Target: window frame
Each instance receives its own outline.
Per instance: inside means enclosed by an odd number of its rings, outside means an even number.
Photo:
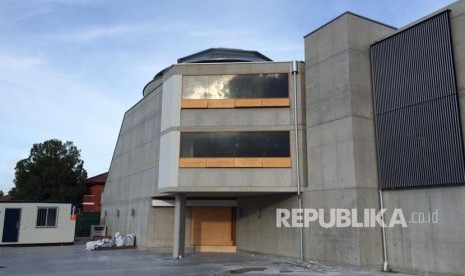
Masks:
[[[37,208],[36,223],[35,228],[57,228],[58,226],[59,207],[47,206],[38,206]],[[44,221],[44,225],[39,225],[39,219],[43,219],[41,218],[39,218],[40,210],[46,210],[45,212]],[[51,210],[55,210],[55,214],[54,223],[53,225],[49,224],[50,217],[49,219],[49,217],[51,213],[49,211]]]

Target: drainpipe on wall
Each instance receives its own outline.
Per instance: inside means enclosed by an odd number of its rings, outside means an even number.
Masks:
[[[387,249],[386,242],[386,231],[384,225],[384,215],[382,212],[381,217],[381,219],[383,223],[382,230],[382,236],[383,254],[384,261],[383,264],[383,271],[386,272],[388,271]],[[379,192],[380,202],[380,208],[381,210],[384,209],[383,194],[382,190],[380,188]]]
[[[300,171],[299,148],[298,132],[298,128],[297,97],[297,83],[298,65],[298,61],[292,61],[290,65],[291,72],[293,76],[294,98],[294,136],[296,163],[296,173],[297,187],[298,209],[302,211],[302,200],[300,182]],[[304,259],[303,256],[303,231],[302,224],[299,228],[300,250],[300,260],[302,263]]]

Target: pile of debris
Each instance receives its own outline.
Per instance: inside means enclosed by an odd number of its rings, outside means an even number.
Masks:
[[[135,246],[135,234],[131,233],[132,234],[121,234],[120,232],[116,232],[112,238],[104,238],[100,240],[94,241],[90,241],[86,243],[86,249],[89,250],[93,250],[117,248],[134,248]]]

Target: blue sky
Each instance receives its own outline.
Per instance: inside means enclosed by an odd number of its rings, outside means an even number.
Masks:
[[[303,36],[318,27],[346,11],[351,11],[395,27],[400,27],[453,2],[448,0],[390,0],[339,0],[317,1],[304,0],[222,1],[170,1],[30,0],[1,0],[0,5],[0,109],[0,189],[6,192],[13,187],[14,167],[20,159],[27,158],[32,144],[55,138],[65,141],[72,141],[80,149],[89,177],[108,170],[124,112],[142,98],[142,88],[161,69],[176,62],[178,58],[212,47],[225,47],[257,50],[276,61],[304,60]]]

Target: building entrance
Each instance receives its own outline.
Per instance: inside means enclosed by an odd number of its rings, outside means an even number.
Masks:
[[[192,207],[192,221],[191,244],[195,247],[196,251],[203,252],[236,252],[235,239],[235,208],[231,207]]]

